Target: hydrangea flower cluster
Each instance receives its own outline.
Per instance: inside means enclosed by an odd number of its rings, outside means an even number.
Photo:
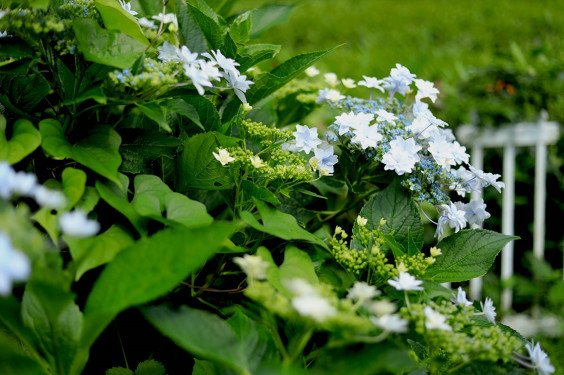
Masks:
[[[31,265],[27,256],[19,250],[13,247],[10,238],[7,234],[0,232],[0,295],[5,297],[11,294],[13,282],[27,281],[31,272]]]
[[[492,185],[499,191],[504,187],[503,182],[497,181],[499,175],[484,172],[469,165],[469,156],[464,146],[457,142],[451,130],[446,129],[447,123],[435,117],[423,99],[429,99],[434,102],[439,92],[431,82],[419,79],[406,68],[398,64],[390,71],[390,76],[380,80],[374,77],[365,76],[358,84],[373,89],[389,92],[389,99],[367,100],[354,97],[345,97],[333,89],[319,90],[318,102],[329,102],[334,107],[343,111],[329,128],[327,138],[333,142],[339,142],[353,152],[361,152],[366,158],[382,165],[383,169],[395,172],[401,179],[402,185],[411,190],[420,203],[426,202],[434,205],[439,215],[436,235],[442,238],[446,225],[458,231],[470,224],[481,225],[488,216],[483,200],[466,204],[462,202],[452,203],[449,197],[449,191],[454,190],[463,196],[467,193]],[[412,84],[417,90],[413,106],[395,99],[396,94],[405,96],[412,92]]]

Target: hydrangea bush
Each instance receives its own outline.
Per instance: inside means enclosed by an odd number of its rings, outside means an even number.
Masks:
[[[383,79],[365,76],[359,81],[318,72],[312,65],[328,51],[298,55],[268,71],[261,70],[281,47],[253,42],[254,38],[281,14],[273,5],[230,16],[227,2],[181,1],[127,3],[121,0],[7,1],[0,12],[0,87],[0,368],[2,374],[78,374],[98,371],[97,364],[106,363],[105,374],[231,374],[520,373],[529,369],[545,375],[556,371],[538,343],[528,342],[517,332],[497,322],[493,300],[469,301],[463,288],[449,289],[441,283],[460,283],[485,274],[504,245],[515,238],[479,228],[489,216],[483,201],[464,201],[469,192],[491,187],[501,192],[500,176],[475,169],[446,123],[433,116],[426,101],[435,101],[440,91],[399,64]],[[142,315],[147,331],[123,328],[118,336],[125,362],[108,360],[97,344],[132,311]],[[159,332],[146,359],[130,369],[121,335],[132,339]],[[339,113],[328,127],[301,124],[312,109],[330,107]],[[429,246],[424,237],[424,225],[433,225],[436,240]],[[346,96],[339,91],[365,88],[365,97]]]

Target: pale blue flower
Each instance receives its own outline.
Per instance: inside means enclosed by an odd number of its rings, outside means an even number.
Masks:
[[[322,142],[318,137],[318,129],[314,127],[310,129],[306,126],[296,125],[296,132],[293,133],[296,141],[296,147],[298,151],[304,151],[307,155],[313,150],[317,148]]]

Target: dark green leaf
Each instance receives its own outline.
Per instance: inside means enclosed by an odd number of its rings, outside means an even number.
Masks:
[[[221,126],[220,117],[218,112],[215,106],[208,98],[198,95],[199,96],[186,96],[182,97],[183,101],[195,108],[199,117],[199,120],[206,131],[210,131],[217,130]]]
[[[222,243],[229,237],[233,229],[233,225],[226,223],[216,223],[207,227],[191,229],[168,229],[162,230],[149,238],[143,238],[131,246],[121,251],[106,267],[96,282],[87,300],[85,310],[85,332],[83,342],[88,344],[92,343],[109,322],[120,312],[129,307],[148,302],[166,293],[191,273],[197,270],[206,262],[208,258],[221,248]]]
[[[136,105],[143,113],[145,115],[152,120],[156,122],[159,126],[161,128],[168,132],[173,132],[169,125],[166,118],[165,108],[155,103],[150,103],[142,104],[136,103]]]
[[[384,239],[385,237],[386,242],[390,247],[394,256],[396,259],[401,256],[406,254],[406,252],[404,248],[401,244],[397,242],[394,236],[389,234],[384,234]]]
[[[163,104],[173,112],[186,117],[189,119],[204,131],[206,130],[200,121],[200,118],[198,112],[194,106],[188,103],[180,98],[170,100]]]
[[[70,210],[76,205],[83,195],[85,191],[85,186],[87,178],[86,173],[81,170],[69,167],[66,167],[62,174],[62,189],[67,199],[67,209]]]
[[[19,120],[14,123],[11,137],[8,141],[6,137],[6,120],[4,116],[0,115],[0,160],[4,160],[11,164],[15,164],[33,152],[41,143],[41,133],[34,127],[32,123],[27,120]]]
[[[131,67],[133,64],[146,49],[146,45],[131,37],[119,31],[102,29],[94,19],[82,18],[75,18],[73,24],[74,29],[78,45],[86,60],[123,69]]]
[[[164,366],[160,362],[153,360],[147,360],[140,363],[137,367],[135,371],[135,375],[165,375],[166,370]]]
[[[252,13],[252,22],[251,37],[256,38],[265,31],[270,28],[286,21],[289,17],[295,5],[287,4],[269,4],[259,8]]]
[[[421,222],[419,211],[408,192],[400,186],[399,181],[396,179],[385,189],[377,195],[371,198],[361,210],[360,215],[368,219],[367,228],[371,230],[377,229],[382,218],[386,220],[386,224],[382,228],[382,233],[388,233],[392,232],[397,242],[401,244],[404,249],[408,247],[408,234],[413,237],[413,242],[420,250],[423,245],[423,226]]]
[[[241,56],[237,57],[237,61],[241,64],[239,69],[242,73],[246,71],[251,67],[263,61],[271,58],[275,56],[280,51],[281,47],[280,45],[266,44],[254,44],[245,46],[241,52]]]
[[[282,212],[264,202],[255,199],[255,203],[261,216],[263,224],[261,225],[253,215],[248,212],[242,212],[241,217],[246,223],[255,229],[286,240],[304,240],[320,246],[324,248],[328,248],[326,244],[319,238],[300,227],[293,216]]]
[[[109,126],[98,125],[87,132],[87,136],[73,145],[69,143],[59,122],[52,119],[48,119],[40,122],[39,127],[43,139],[42,144],[42,148],[54,157],[67,158],[72,159],[85,166],[104,177],[115,182],[119,183],[117,171],[121,162],[121,158],[118,150],[121,140],[119,134]]]
[[[225,36],[226,30],[219,25],[216,21],[205,14],[201,10],[191,5],[180,1],[177,5],[177,13],[180,31],[179,36],[181,44],[185,45],[193,52],[205,52],[211,49],[214,50],[221,48]]]
[[[234,41],[239,44],[245,44],[249,41],[252,22],[251,16],[252,12],[248,11],[238,15],[232,23],[229,28],[229,32]]]
[[[487,230],[479,229],[472,230],[463,230],[447,237],[438,243],[437,246],[442,251],[442,255],[436,257],[436,262],[427,269],[425,277],[433,280],[437,282],[457,282],[469,280],[484,275],[492,265],[495,258],[504,246],[510,241],[519,237],[509,236]]]
[[[251,200],[254,198],[270,203],[274,205],[278,205],[281,203],[276,196],[271,191],[266,188],[258,186],[252,182],[248,180],[243,180],[241,183],[241,190],[243,194],[244,200]]]
[[[226,321],[211,313],[182,306],[177,312],[164,307],[152,307],[143,310],[145,316],[154,326],[180,346],[199,358],[211,360],[228,367],[240,374],[251,374],[249,369],[244,350],[235,333]]]

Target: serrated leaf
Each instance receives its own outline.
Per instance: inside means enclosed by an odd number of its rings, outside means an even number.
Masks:
[[[276,195],[266,188],[258,186],[252,182],[248,180],[243,180],[241,183],[241,190],[243,194],[244,200],[251,200],[254,198],[270,203],[274,205],[279,205],[280,203]]]
[[[79,201],[83,195],[85,191],[85,186],[87,178],[86,173],[81,170],[69,167],[66,167],[62,174],[62,190],[66,197],[68,202],[67,207],[68,210],[72,209]]]
[[[164,366],[160,362],[153,360],[147,360],[140,363],[137,367],[135,371],[135,375],[165,375],[166,370]]]
[[[375,196],[370,199],[361,210],[360,215],[368,219],[367,228],[373,230],[378,228],[382,217],[386,222],[381,229],[383,233],[392,233],[397,242],[401,244],[404,249],[408,247],[408,232],[413,238],[413,242],[416,247],[422,248],[424,240],[423,226],[420,217],[419,211],[408,192],[401,187],[397,178],[385,189]],[[357,233],[357,229],[353,232]]]
[[[217,130],[221,126],[221,122],[219,114],[215,106],[208,98],[199,95],[197,96],[186,96],[182,97],[182,100],[193,107],[197,112],[201,124],[206,131],[212,131]]]
[[[135,104],[141,111],[144,115],[158,124],[160,128],[170,133],[172,130],[170,126],[167,121],[166,116],[165,108],[164,108],[158,104],[154,103],[147,103],[143,104],[135,103]]]
[[[226,31],[216,21],[205,14],[197,8],[189,4],[182,2],[178,2],[177,7],[177,14],[180,31],[179,34],[180,43],[187,46],[193,52],[205,52],[211,49],[216,50],[222,46]]]
[[[85,331],[83,343],[91,344],[113,318],[120,312],[129,307],[148,302],[166,293],[191,273],[200,268],[214,253],[220,249],[224,240],[228,238],[233,230],[232,224],[226,223],[216,223],[207,227],[191,229],[168,229],[162,230],[150,237],[141,239],[131,246],[124,249],[108,264],[95,283],[89,296],[84,310],[85,322]]]
[[[398,243],[393,235],[388,234],[384,234],[384,239],[385,237],[386,242],[390,247],[394,256],[396,259],[401,256],[405,255],[406,252],[404,247],[399,243]]]
[[[107,370],[106,369],[105,375],[135,375],[134,372],[126,368],[120,367],[115,367]]]
[[[146,45],[131,37],[117,30],[107,30],[100,27],[95,19],[83,18],[75,18],[73,22],[73,27],[76,36],[79,49],[83,54],[86,60],[123,69],[131,67],[136,60],[145,52]]]
[[[5,117],[0,114],[0,160],[5,160],[10,164],[14,164],[20,161],[33,152],[41,143],[41,134],[33,125],[29,120],[19,120],[14,123],[11,137],[8,141],[6,137],[6,132],[7,126]]]
[[[463,230],[445,238],[436,245],[442,251],[442,255],[435,258],[437,260],[427,270],[424,277],[438,282],[457,282],[469,280],[484,275],[492,265],[495,258],[505,245],[510,241],[519,238],[514,236],[509,236],[491,231],[480,229],[475,229],[471,230]]]
[[[95,0],[95,5],[103,20],[105,28],[111,30],[118,30],[134,38],[140,42],[148,46],[149,42],[147,38],[144,35],[138,22],[135,17],[125,10],[123,8],[117,0]]]
[[[210,360],[226,366],[240,374],[251,374],[244,350],[235,333],[226,321],[213,314],[182,306],[177,312],[161,306],[143,309],[144,316],[158,329],[165,335],[170,338],[178,345],[199,358]]]
[[[250,34],[252,23],[252,11],[247,11],[238,15],[235,19],[231,24],[229,28],[229,32],[235,43],[242,44],[246,44],[250,38]]]
[[[232,147],[236,145],[238,140],[234,138],[224,136],[219,133],[213,132],[198,134],[188,139],[184,145],[183,152],[179,158],[178,179],[178,191],[185,191],[191,189],[222,190],[231,188],[235,185],[233,175],[231,172],[232,165],[223,166],[212,154],[220,147]]]
[[[42,148],[54,157],[67,158],[72,159],[85,166],[104,177],[117,183],[119,182],[117,171],[121,162],[121,157],[118,150],[121,142],[119,134],[109,126],[99,125],[89,130],[84,138],[72,145],[68,141],[64,134],[62,127],[58,121],[51,119],[40,121],[39,126],[43,140],[42,143]]]
[[[265,44],[254,44],[245,46],[240,53],[242,55],[236,58],[240,64],[239,71],[243,73],[253,66],[265,60],[267,60],[277,55],[281,48],[281,45]]]
[[[327,249],[329,247],[320,239],[299,226],[295,218],[291,215],[281,212],[264,202],[254,199],[255,203],[260,214],[263,224],[261,225],[253,215],[248,212],[241,212],[241,218],[249,225],[255,229],[286,240],[304,240],[320,246]]]
[[[182,98],[173,99],[168,101],[164,103],[168,109],[172,110],[171,111],[188,118],[193,122],[201,129],[205,131],[206,130],[200,121],[200,118],[198,112],[194,106],[186,102]]]

